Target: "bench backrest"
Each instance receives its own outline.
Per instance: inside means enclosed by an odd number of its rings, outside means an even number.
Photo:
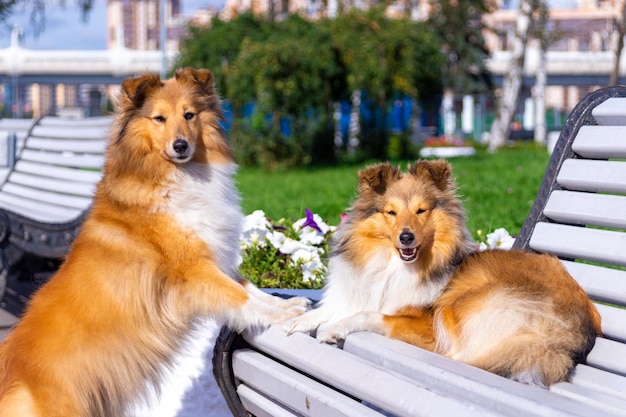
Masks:
[[[583,378],[599,369],[608,370],[617,374],[626,375],[626,309],[626,174],[626,87],[612,87],[596,91],[581,101],[571,114],[554,151],[532,211],[526,221],[514,247],[550,253],[560,257],[568,270],[594,300],[602,316],[603,337],[598,339],[585,365],[578,366],[574,378]],[[626,393],[625,380],[619,379],[614,388]],[[605,376],[602,381],[595,381],[606,389],[612,380]]]
[[[24,140],[35,123],[34,119],[8,119],[4,118],[0,120],[0,180],[4,178],[8,172],[8,170],[13,168],[15,161],[17,150],[22,148]]]
[[[0,186],[0,208],[39,221],[51,223],[62,223],[75,219],[90,206],[95,184],[99,181],[104,161],[108,130],[112,120],[109,116],[76,120],[47,117],[39,120],[33,125],[18,152],[15,165]]]
[[[13,133],[17,136],[18,141],[23,142],[29,131],[36,121],[32,119],[10,119],[4,118],[0,120],[0,132],[4,132]]]

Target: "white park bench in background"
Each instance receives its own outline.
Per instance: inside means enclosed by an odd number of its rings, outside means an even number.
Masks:
[[[45,117],[35,122],[2,120],[0,124],[0,131],[10,132],[16,128],[17,146],[7,146],[8,160],[13,162],[6,168],[7,172],[0,179],[0,289],[7,292],[0,291],[3,308],[19,316],[30,295],[58,266],[62,257],[66,255],[80,225],[91,204],[95,185],[100,180],[111,117],[99,117],[80,119],[67,119],[55,117]]]

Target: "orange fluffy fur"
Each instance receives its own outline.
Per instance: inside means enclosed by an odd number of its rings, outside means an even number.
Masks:
[[[306,300],[283,301],[265,294],[237,276],[237,239],[242,216],[231,176],[235,168],[231,150],[224,138],[219,123],[222,118],[221,105],[214,91],[212,74],[206,70],[182,69],[169,81],[149,74],[125,80],[120,93],[119,114],[110,136],[103,178],[96,191],[91,212],[65,261],[55,276],[34,295],[25,315],[0,348],[0,417],[59,416],[70,417],[123,416],[151,384],[157,387],[163,365],[167,367],[197,317],[210,317],[226,321],[236,328],[278,323],[303,312]]]
[[[318,327],[317,336],[322,341],[335,342],[356,331],[371,331],[396,338],[525,383],[546,386],[567,379],[576,362],[584,361],[601,330],[599,314],[583,290],[555,257],[516,251],[497,250],[477,252],[466,227],[463,207],[457,195],[449,164],[444,161],[419,161],[405,173],[385,162],[359,172],[360,193],[352,208],[348,222],[338,232],[330,262],[326,290],[319,307],[285,324],[287,331],[309,331]]]

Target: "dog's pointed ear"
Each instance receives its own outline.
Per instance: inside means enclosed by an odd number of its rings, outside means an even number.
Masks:
[[[430,161],[426,160],[418,160],[413,166],[409,167],[409,173],[419,178],[430,178],[438,189],[445,191],[454,185],[451,174],[453,173],[450,165],[447,161],[443,160]]]
[[[214,78],[212,72],[205,69],[183,68],[176,71],[175,78],[180,82],[192,82],[196,84],[200,89],[202,91],[208,94],[213,94],[214,88]]]
[[[358,175],[360,192],[363,193],[368,191],[372,191],[377,194],[383,194],[391,181],[397,178],[401,175],[400,169],[391,165],[391,164],[387,162],[368,167],[359,171]]]
[[[120,103],[123,109],[129,107],[138,108],[142,106],[149,91],[153,89],[161,86],[161,80],[159,75],[155,74],[145,74],[140,76],[129,78],[124,80],[121,86],[121,96]]]

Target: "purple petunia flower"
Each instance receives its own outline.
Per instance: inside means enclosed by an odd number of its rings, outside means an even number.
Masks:
[[[321,233],[323,233],[321,229],[316,222],[315,222],[313,213],[308,209],[305,209],[306,216],[306,220],[305,221],[301,226],[303,229],[306,225],[316,230]]]

